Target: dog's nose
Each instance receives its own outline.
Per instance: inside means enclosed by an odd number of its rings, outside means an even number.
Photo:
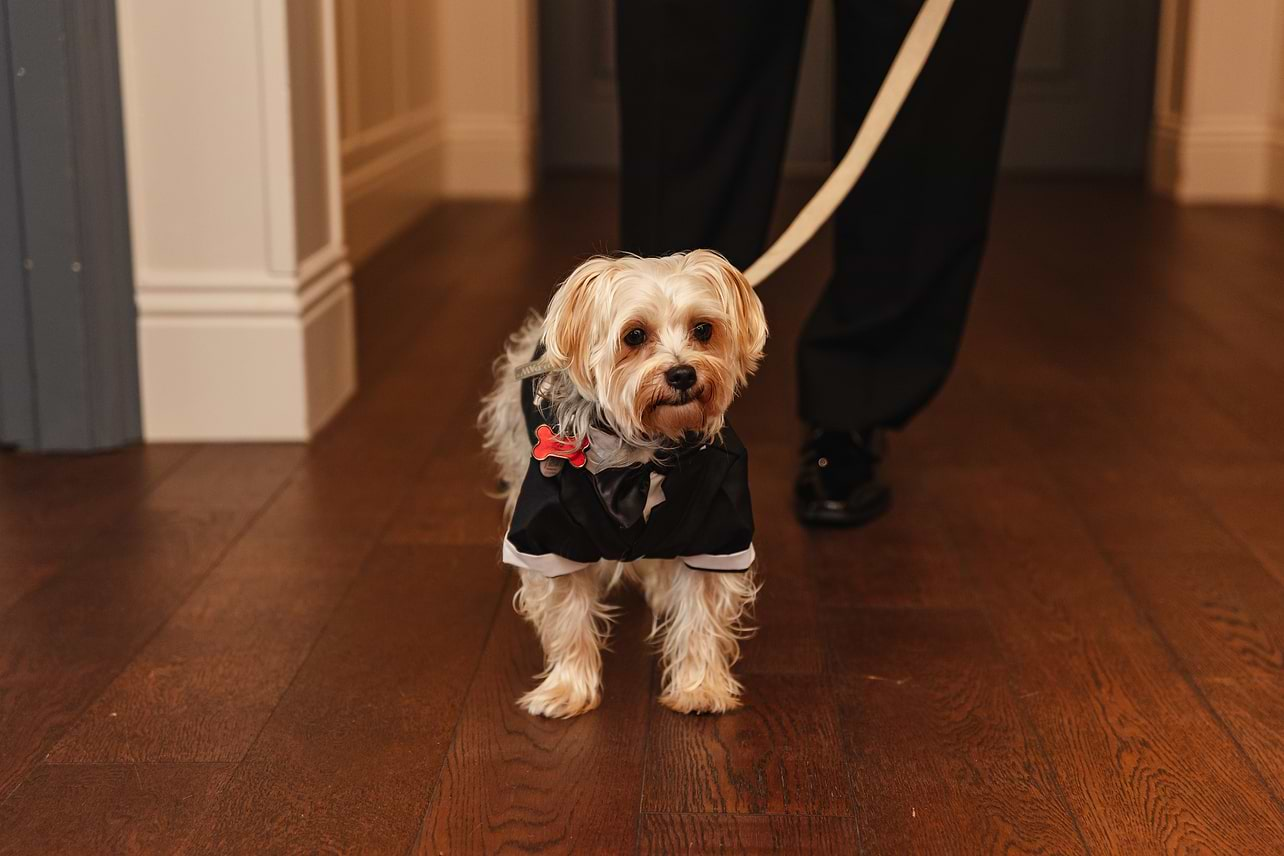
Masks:
[[[695,385],[697,377],[695,369],[688,365],[676,365],[665,371],[665,378],[669,386],[675,390],[684,391],[689,389]]]

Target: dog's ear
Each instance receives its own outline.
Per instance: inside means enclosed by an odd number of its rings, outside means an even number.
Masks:
[[[581,391],[590,391],[594,385],[590,358],[595,329],[600,315],[597,305],[602,278],[614,268],[615,260],[604,257],[594,257],[580,264],[558,288],[549,303],[544,326],[544,342],[547,357],[555,368],[566,370]]]
[[[765,314],[759,297],[742,272],[721,255],[711,250],[697,250],[688,254],[688,262],[712,277],[733,324],[739,373],[737,382],[742,385],[757,368],[763,356],[768,333]]]

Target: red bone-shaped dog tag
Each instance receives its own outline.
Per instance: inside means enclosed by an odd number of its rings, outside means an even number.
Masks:
[[[542,462],[550,458],[556,458],[564,460],[574,467],[583,468],[586,463],[585,451],[589,445],[588,437],[573,441],[554,433],[548,425],[541,425],[536,428],[537,443],[533,449],[532,456],[537,460]]]

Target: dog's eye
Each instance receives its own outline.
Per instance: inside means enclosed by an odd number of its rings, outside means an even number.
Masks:
[[[635,327],[626,332],[623,338],[624,343],[632,347],[637,347],[642,345],[646,341],[647,335],[645,330],[639,327]]]
[[[707,322],[702,322],[694,326],[692,332],[694,337],[697,341],[704,342],[709,341],[713,334],[713,325]]]

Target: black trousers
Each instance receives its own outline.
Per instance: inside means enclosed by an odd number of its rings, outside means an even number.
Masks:
[[[1029,0],[957,0],[931,58],[863,178],[837,214],[835,272],[805,326],[798,344],[799,408],[803,420],[828,428],[901,427],[939,391],[955,359],[984,246],[1015,58]],[[622,249],[653,256],[701,247],[718,250],[743,269],[763,251],[780,173],[809,5],[808,0],[617,0],[618,67],[622,129]],[[920,6],[920,0],[834,0],[837,42],[834,156],[845,153]]]

